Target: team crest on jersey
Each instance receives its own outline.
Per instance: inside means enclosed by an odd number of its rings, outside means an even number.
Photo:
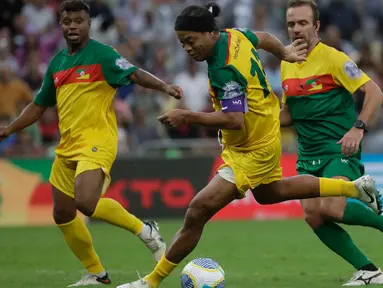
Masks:
[[[121,68],[123,70],[128,70],[132,67],[134,66],[129,62],[129,61],[122,57],[118,59],[117,59],[115,63],[116,65],[117,66]]]
[[[241,96],[243,96],[243,94],[241,91],[241,85],[234,81],[231,81],[227,83],[226,84],[223,88],[224,92],[223,99],[232,99]]]
[[[347,61],[344,66],[344,70],[348,77],[352,79],[356,79],[362,76],[362,72],[356,64],[352,61]]]

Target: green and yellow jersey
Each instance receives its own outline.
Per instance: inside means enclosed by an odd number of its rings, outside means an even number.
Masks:
[[[117,151],[117,125],[113,105],[113,101],[117,87],[130,84],[129,75],[135,71],[136,67],[131,64],[111,47],[91,39],[83,49],[73,55],[69,55],[67,49],[62,50],[51,60],[41,88],[33,101],[37,104],[43,106],[57,106],[59,121],[59,129],[61,136],[60,142],[56,149],[57,156],[67,158],[78,161],[91,158],[104,157],[110,159],[115,159]]]
[[[307,61],[300,63],[293,63],[281,62],[281,77],[284,92],[282,102],[288,105],[292,120],[298,135],[298,160],[310,160],[328,157],[343,157],[341,151],[341,145],[336,144],[352,127],[354,122],[357,118],[352,94],[371,79],[360,70],[350,58],[343,53],[320,42],[307,57]],[[354,156],[360,158],[360,152]]]
[[[213,104],[215,110],[225,112],[244,112],[245,124],[243,129],[239,130],[221,130],[222,136],[223,144],[233,150],[242,151],[246,151],[258,149],[274,143],[279,136],[280,132],[279,125],[279,100],[273,92],[268,82],[261,64],[256,48],[258,44],[258,38],[253,32],[247,29],[227,29],[220,32],[220,36],[213,49],[212,57],[208,58],[208,62],[209,91]]]

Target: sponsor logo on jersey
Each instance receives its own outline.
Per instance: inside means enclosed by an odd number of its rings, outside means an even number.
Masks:
[[[76,74],[80,76],[76,77],[77,80],[86,80],[90,79],[90,74],[85,72],[87,71],[84,69],[80,69],[76,71]]]

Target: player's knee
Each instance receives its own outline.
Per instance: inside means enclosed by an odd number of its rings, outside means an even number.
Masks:
[[[324,217],[319,213],[315,212],[315,211],[311,213],[309,211],[308,214],[305,210],[304,218],[305,222],[313,229],[315,229],[324,224]]]
[[[343,219],[343,218],[346,202],[345,198],[343,198],[339,197],[338,199],[334,199],[330,198],[326,199],[322,199],[320,207],[320,214],[325,218],[331,220],[339,220]]]
[[[56,224],[64,224],[69,222],[73,220],[76,216],[76,209],[71,209],[71,207],[63,207],[56,205],[55,204],[53,211],[53,217]]]
[[[188,228],[193,227],[195,227],[204,226],[211,216],[207,205],[201,201],[192,201],[189,206],[189,207],[185,216],[185,221],[184,226]]]
[[[95,203],[89,199],[83,198],[76,198],[76,206],[77,210],[78,210],[86,216],[90,217],[94,214],[97,203]]]

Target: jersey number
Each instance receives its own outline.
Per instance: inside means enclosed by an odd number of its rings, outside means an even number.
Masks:
[[[260,60],[259,56],[258,54],[254,48],[252,48],[251,51],[255,59],[250,57],[251,65],[250,73],[253,78],[256,75],[258,75],[258,78],[261,86],[262,86],[264,93],[264,98],[266,98],[270,93],[266,80],[266,78],[264,70],[261,71],[261,70],[258,64],[255,60],[256,58],[259,62]]]

